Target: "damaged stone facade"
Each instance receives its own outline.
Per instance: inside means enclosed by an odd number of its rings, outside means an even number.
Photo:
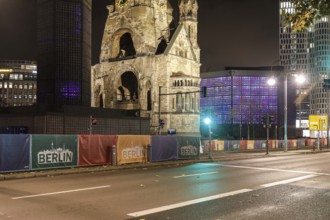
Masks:
[[[92,107],[137,110],[141,117],[151,118],[151,134],[167,133],[168,129],[176,129],[177,134],[200,135],[200,117],[199,112],[200,92],[200,50],[197,40],[197,14],[198,6],[196,0],[179,0],[179,22],[176,28],[173,24],[173,9],[167,0],[116,0],[114,4],[107,7],[109,12],[105,25],[104,33],[101,47],[100,62],[92,67],[91,79],[92,95]],[[159,124],[160,120],[164,121],[164,126],[160,129]]]

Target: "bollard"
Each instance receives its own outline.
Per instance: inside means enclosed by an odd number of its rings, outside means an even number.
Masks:
[[[116,166],[117,164],[117,150],[116,145],[113,145],[112,147],[112,152],[111,150],[112,154],[111,161],[112,159],[111,163],[112,161],[112,166]]]
[[[145,149],[145,161],[147,164],[148,160],[150,163],[151,159],[151,146],[152,145],[148,144]]]

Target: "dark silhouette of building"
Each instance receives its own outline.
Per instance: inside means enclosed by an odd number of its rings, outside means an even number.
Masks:
[[[69,105],[79,105],[90,106],[90,86],[91,52],[91,8],[92,10],[91,0],[37,0],[38,8],[37,18],[38,65],[38,75],[37,104],[49,104],[54,106]]]

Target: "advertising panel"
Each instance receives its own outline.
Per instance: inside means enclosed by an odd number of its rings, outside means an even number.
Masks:
[[[326,115],[309,115],[309,128],[310,130],[319,131],[327,131],[328,123],[328,116]]]
[[[179,159],[196,159],[199,157],[200,139],[199,137],[185,136],[187,137],[181,136],[177,136],[178,149],[178,153]]]
[[[255,141],[253,140],[248,140],[247,143],[247,150],[254,150],[255,148]]]
[[[3,135],[0,135],[0,172],[19,171],[24,170],[28,170],[29,168],[30,143],[30,135],[22,134],[18,135],[14,135],[7,134]]]
[[[77,153],[78,135],[32,135],[32,148],[31,146],[32,169],[60,168],[67,167],[77,166]]]
[[[117,164],[122,164],[138,162],[146,162],[147,160],[147,148],[151,141],[150,140],[150,136],[148,135],[120,135],[118,136],[117,147]]]
[[[79,135],[79,160],[78,162],[79,166],[101,165],[106,164],[110,164],[112,160],[112,146],[117,145],[117,136],[113,135]]]

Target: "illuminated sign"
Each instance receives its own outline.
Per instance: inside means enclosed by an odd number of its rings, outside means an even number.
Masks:
[[[310,130],[321,131],[327,131],[328,123],[328,116],[326,115],[310,115],[309,118],[309,128]]]

